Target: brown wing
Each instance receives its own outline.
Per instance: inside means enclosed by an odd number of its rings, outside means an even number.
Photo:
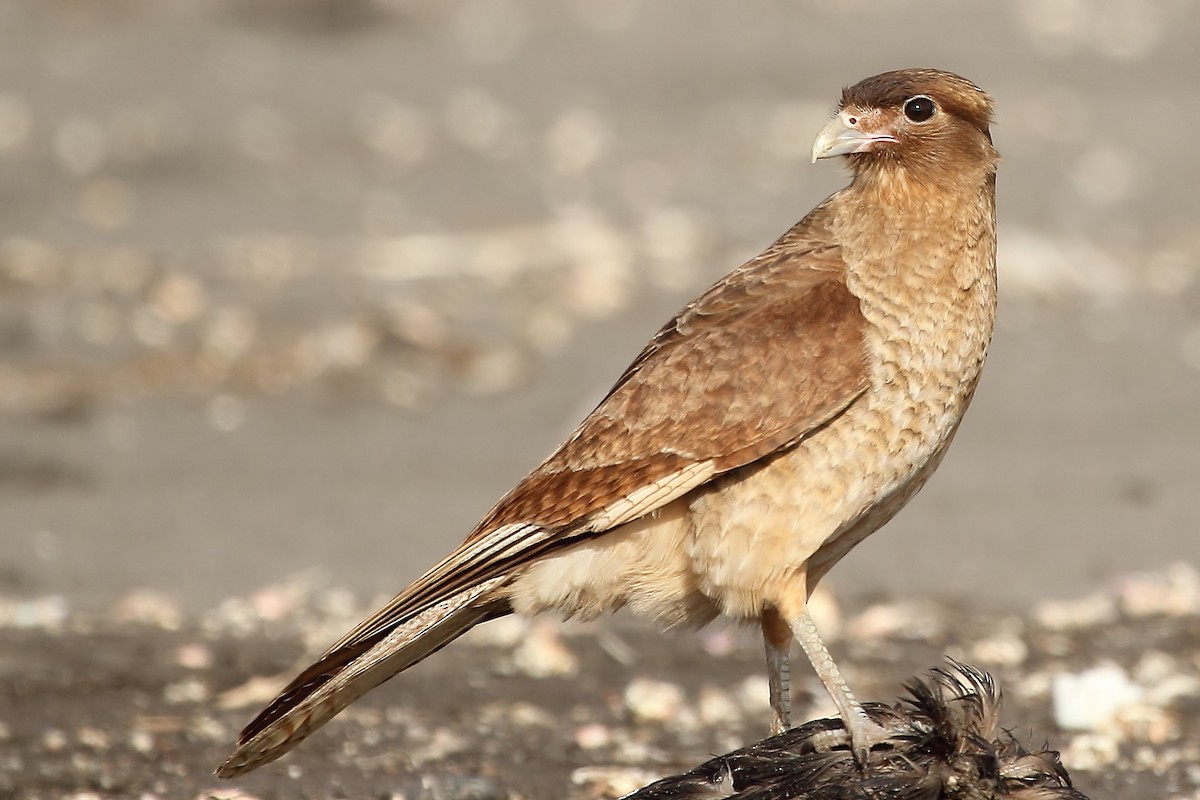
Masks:
[[[806,220],[765,252],[725,277],[660,330],[599,405],[557,451],[502,499],[455,551],[340,640],[299,676],[242,732],[238,749],[221,770],[231,776],[280,755],[363,691],[428,654],[481,619],[507,612],[502,588],[513,573],[539,557],[650,512],[723,473],[791,445],[847,408],[868,386],[861,308],[847,287],[839,248],[812,235],[814,224]]]
[[[867,368],[862,333],[864,323],[857,299],[846,288],[839,248],[794,241],[780,252],[774,249],[736,270],[691,304],[662,329],[595,410],[547,461],[497,504],[472,535],[474,539],[504,525],[519,522],[555,527],[580,522],[639,488],[695,463],[711,461],[717,474],[741,466],[796,441],[846,407],[867,385]]]
[[[735,270],[686,307],[654,337],[605,398],[560,448],[496,504],[457,550],[331,648],[330,652],[375,638],[418,609],[516,569],[545,554],[652,511],[715,477],[793,444],[847,408],[867,387],[866,353],[862,335],[865,323],[858,302],[845,285],[845,269],[838,247],[805,237],[803,221],[763,254]]]

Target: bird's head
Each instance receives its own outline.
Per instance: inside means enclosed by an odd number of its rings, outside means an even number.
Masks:
[[[812,160],[845,155],[856,175],[882,168],[900,168],[908,178],[921,182],[942,182],[971,172],[994,173],[998,159],[989,130],[993,109],[992,99],[973,83],[953,73],[930,69],[906,69],[879,74],[844,89],[835,116],[822,128],[813,144]]]

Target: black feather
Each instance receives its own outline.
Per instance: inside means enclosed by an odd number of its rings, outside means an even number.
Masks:
[[[896,705],[866,704],[867,714],[893,734],[871,750],[866,765],[860,769],[848,747],[841,719],[819,719],[751,746],[711,760],[682,775],[665,778],[629,796],[624,800],[696,800],[725,797],[753,800],[1087,800],[1072,784],[1055,751],[1044,749],[1032,753],[1007,732],[998,729],[1001,694],[990,674],[952,660],[947,667],[935,668],[923,679],[915,679],[905,686],[909,695]]]

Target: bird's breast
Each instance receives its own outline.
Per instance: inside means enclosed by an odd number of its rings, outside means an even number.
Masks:
[[[753,616],[801,577],[811,585],[852,546],[888,521],[920,488],[941,460],[972,397],[991,335],[995,298],[988,254],[988,260],[969,267],[980,272],[979,280],[965,281],[953,274],[954,263],[891,261],[883,275],[850,277],[849,288],[858,296],[867,324],[864,337],[870,377],[870,388],[838,418],[807,437],[788,452],[729,474],[693,503],[693,530],[690,552],[704,592],[717,599],[727,614]]]
[[[964,414],[978,382],[993,329],[995,310],[995,283],[991,252],[974,252],[966,248],[945,248],[931,257],[928,248],[919,248],[914,255],[894,254],[874,268],[868,264],[850,278],[850,288],[858,297],[867,325],[864,335],[871,385],[857,412],[857,425],[876,441],[881,455],[882,495],[893,492],[895,485],[915,478],[948,444]]]

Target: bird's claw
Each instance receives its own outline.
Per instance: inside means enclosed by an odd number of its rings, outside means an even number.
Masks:
[[[860,768],[866,767],[871,753],[877,746],[890,743],[894,737],[912,732],[907,726],[886,727],[865,716],[854,719],[849,728],[843,727],[835,728],[815,734],[809,741],[809,745],[817,752],[830,752],[836,750],[849,750]]]

